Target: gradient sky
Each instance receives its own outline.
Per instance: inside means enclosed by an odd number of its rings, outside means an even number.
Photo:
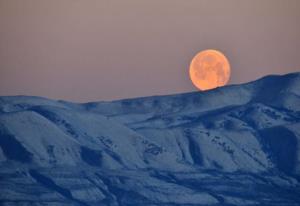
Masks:
[[[228,58],[232,67],[232,73],[230,84],[247,82],[268,74],[281,74],[300,70],[300,0],[187,0],[56,0],[0,0],[0,95],[30,95],[69,100],[80,102],[106,100],[144,96],[188,92],[196,90],[189,79],[188,72],[190,61],[196,53],[202,50],[211,48],[221,50]]]

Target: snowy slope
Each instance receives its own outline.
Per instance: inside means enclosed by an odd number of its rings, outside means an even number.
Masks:
[[[39,97],[13,96],[0,97],[0,204],[8,205],[25,204],[48,205],[195,205],[300,205],[300,199],[300,73],[293,73],[282,76],[268,76],[246,84],[228,86],[208,91],[164,96],[157,96],[106,102],[95,102],[80,104],[70,102],[51,100]]]

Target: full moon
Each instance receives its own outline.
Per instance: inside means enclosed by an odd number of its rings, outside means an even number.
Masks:
[[[198,53],[192,60],[190,66],[189,72],[192,83],[200,90],[207,90],[212,89],[226,85],[230,77],[230,65],[228,60],[222,52],[215,50],[205,50]]]

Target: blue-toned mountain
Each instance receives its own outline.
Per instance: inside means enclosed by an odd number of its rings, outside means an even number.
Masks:
[[[268,76],[246,84],[228,86],[204,92],[138,98],[107,102],[75,103],[38,97],[22,96],[0,96],[0,204],[7,205],[258,205],[300,205],[300,72],[280,76]]]

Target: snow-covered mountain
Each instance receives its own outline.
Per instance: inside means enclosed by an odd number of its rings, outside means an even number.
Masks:
[[[293,73],[282,76],[268,76],[250,83],[224,87],[208,91],[164,96],[156,96],[122,100],[110,102],[96,102],[81,104],[38,97],[20,96],[0,96],[0,205],[221,205],[300,205],[300,73]]]

